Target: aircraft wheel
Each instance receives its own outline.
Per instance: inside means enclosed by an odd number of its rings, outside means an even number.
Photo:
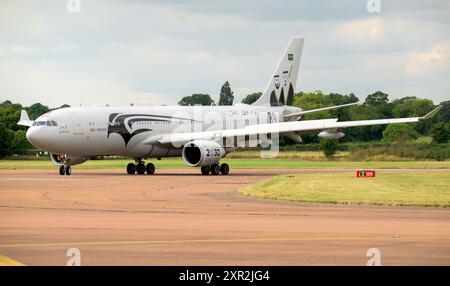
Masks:
[[[145,174],[145,167],[144,163],[138,163],[136,166],[136,170],[137,174],[141,174],[139,175]]]
[[[136,168],[135,164],[131,163],[130,162],[127,166],[127,173],[131,175],[131,174],[135,174],[136,170]]]
[[[65,170],[65,174],[67,175],[71,175],[72,170],[71,172],[71,166],[66,166]]]
[[[153,163],[149,163],[147,164],[145,169],[146,169],[147,174],[154,174],[155,170],[155,167]]]
[[[224,163],[220,165],[220,173],[223,175],[228,175],[229,173],[229,165],[225,163]]]
[[[65,166],[61,165],[63,166],[60,166],[59,170],[59,174],[62,175],[66,174],[65,173]]]
[[[203,166],[202,168],[201,166],[201,171],[202,175],[207,175],[209,174],[211,170],[210,166]]]
[[[220,168],[218,164],[215,164],[211,165],[211,174],[214,175],[218,175],[220,172]]]

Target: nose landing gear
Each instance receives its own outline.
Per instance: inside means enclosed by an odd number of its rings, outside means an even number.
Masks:
[[[70,164],[70,157],[65,154],[58,156],[59,162],[57,162],[63,164],[59,166],[59,174],[62,175],[71,175],[72,172]]]
[[[59,170],[59,174],[62,175],[71,175],[72,172],[71,167],[70,165],[63,165],[61,166],[60,166]]]

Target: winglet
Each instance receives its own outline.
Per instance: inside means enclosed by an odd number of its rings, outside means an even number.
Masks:
[[[22,109],[21,114],[19,121],[17,123],[18,125],[27,126],[29,126],[28,127],[32,125],[34,121],[30,120],[28,115],[26,111],[27,110],[23,110]]]
[[[434,109],[421,118],[422,119],[427,119],[432,118],[438,111],[439,113],[440,108],[441,110],[443,106],[441,105],[438,106]]]

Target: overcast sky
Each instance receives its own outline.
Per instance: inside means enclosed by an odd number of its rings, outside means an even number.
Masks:
[[[433,99],[436,104],[450,98],[450,1],[393,1],[381,0],[381,12],[368,13],[365,0],[343,1],[151,1],[118,1],[80,0],[81,12],[70,13],[67,9],[67,0],[33,1],[1,0],[0,5],[0,100],[8,99],[27,105],[38,102],[54,107],[66,103],[76,106],[141,104],[176,104],[181,97],[195,93],[209,93],[217,103],[221,85],[228,79],[235,94],[235,102],[241,100],[247,93],[263,90],[269,79],[281,54],[292,36],[306,36],[296,91],[354,92],[362,101],[367,94],[380,90],[387,92],[391,98],[410,96]]]

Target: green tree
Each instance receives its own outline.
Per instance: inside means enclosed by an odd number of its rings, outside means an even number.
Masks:
[[[437,122],[433,127],[431,131],[431,134],[434,142],[439,143],[445,143],[449,142],[450,136],[450,122],[445,123],[443,122]]]
[[[320,108],[325,107],[332,106],[333,104],[329,97],[325,94],[320,91],[316,91],[312,92],[301,93],[294,98],[293,106],[301,108],[304,110],[308,110]],[[309,115],[305,116],[305,120],[323,119],[327,118],[331,118],[331,111],[323,111],[321,112],[313,113]]]
[[[22,153],[27,150],[32,149],[32,148],[31,144],[27,141],[26,136],[26,131],[22,130],[19,130],[15,132],[11,142],[11,146],[12,150],[16,153]]]
[[[0,122],[1,122],[10,130],[16,131],[21,127],[17,125],[17,123],[20,117],[21,107],[20,105],[4,105],[0,106]]]
[[[386,129],[383,132],[383,140],[387,141],[388,142],[404,142],[413,141],[411,140],[417,139],[417,133],[411,125],[405,124],[397,124],[393,125],[388,125]]]
[[[394,100],[392,104],[392,116],[397,118],[406,117],[419,117],[424,115],[433,109],[434,107],[432,100],[426,99],[419,99],[415,97],[405,97],[400,99]],[[425,135],[429,133],[432,126],[436,119],[432,118],[434,119],[421,121],[414,125],[414,129],[418,132]]]
[[[31,120],[34,120],[43,114],[47,113],[50,110],[48,106],[43,105],[40,103],[36,103],[26,108],[26,110]]]
[[[206,94],[192,94],[191,96],[187,96],[182,98],[178,103],[178,105],[185,106],[201,105],[205,105],[209,106],[210,105],[214,105],[214,101],[211,99],[210,95]]]
[[[230,87],[230,85],[228,81],[226,81],[221,88],[219,101],[218,105],[233,105],[233,103],[234,97],[233,92]]]
[[[248,94],[241,102],[245,104],[252,104],[257,101],[262,94],[262,92],[253,92],[255,93]]]
[[[329,99],[333,104],[334,105],[340,105],[345,104],[358,102],[359,100],[358,96],[357,98],[353,93],[351,93],[348,95],[344,95],[337,93],[331,93],[327,95]]]
[[[394,100],[393,103],[392,113],[394,117],[417,117],[422,116],[431,111],[434,107],[432,100],[428,99],[419,99],[415,97],[405,97],[400,99]]]
[[[294,100],[293,104],[294,106],[302,108],[304,110],[314,109],[323,107],[332,106],[333,104],[329,97],[325,94],[323,94],[319,89],[318,91],[301,93]]]
[[[445,122],[449,122],[450,120],[450,99],[449,101],[445,101],[438,104],[443,106],[441,110],[436,114],[436,117],[441,121]]]
[[[13,103],[10,102],[12,101],[7,100],[0,104],[0,122],[1,122],[6,125],[4,126],[7,128],[11,131],[24,130],[26,130],[26,128],[22,126],[17,125],[18,119],[19,121],[21,111],[23,108],[21,104]]]
[[[367,105],[371,106],[383,104],[388,103],[389,99],[388,98],[388,94],[386,94],[380,91],[378,91],[376,92],[368,95],[365,100],[365,105]]]
[[[337,140],[331,139],[321,139],[320,142],[320,147],[327,158],[333,157],[337,150]]]
[[[2,122],[0,122],[0,157],[3,157],[9,154],[11,146],[11,141],[14,135],[14,132],[7,128],[7,126]]]

